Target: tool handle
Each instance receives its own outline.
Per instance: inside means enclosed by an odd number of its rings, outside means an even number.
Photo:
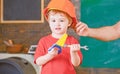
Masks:
[[[48,51],[52,51],[54,48],[58,48],[58,54],[60,54],[62,50],[61,46],[57,45],[58,44],[53,44],[48,50]]]

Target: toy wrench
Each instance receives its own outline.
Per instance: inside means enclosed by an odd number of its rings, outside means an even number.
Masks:
[[[84,45],[86,46],[80,46],[81,49],[88,50],[89,49],[88,46]],[[72,45],[68,45],[66,44],[62,47],[70,47]]]

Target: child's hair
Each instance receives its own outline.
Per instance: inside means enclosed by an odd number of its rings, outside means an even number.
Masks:
[[[51,9],[53,10],[49,10],[46,16],[49,18],[49,14],[50,16],[52,12],[53,14],[53,15],[57,13],[63,13],[68,19],[70,24],[72,24],[72,18],[66,13],[62,11],[58,10]]]

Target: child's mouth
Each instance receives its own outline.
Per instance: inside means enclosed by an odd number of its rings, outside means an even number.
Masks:
[[[55,30],[61,30],[61,28],[55,28]]]

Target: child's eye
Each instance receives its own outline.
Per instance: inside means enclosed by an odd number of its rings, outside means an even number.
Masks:
[[[55,20],[50,20],[53,22],[55,22]]]
[[[60,20],[60,22],[64,22],[64,20]]]

